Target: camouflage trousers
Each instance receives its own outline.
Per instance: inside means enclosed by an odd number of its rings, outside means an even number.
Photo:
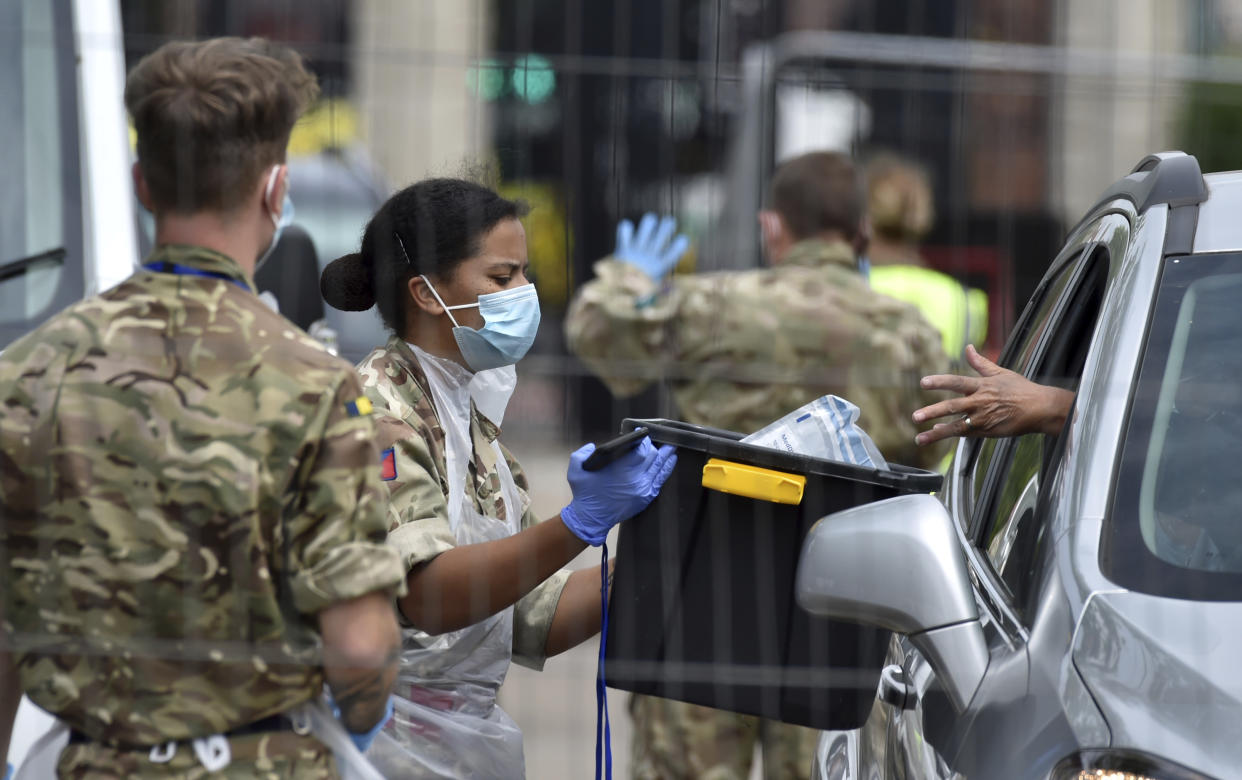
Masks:
[[[804,780],[810,776],[819,733],[812,729],[650,696],[635,695],[631,698],[630,709],[634,727],[631,756],[631,776],[637,780],[671,780],[685,778],[708,780],[745,780],[749,777],[756,744],[762,744],[762,775],[765,780]]]
[[[58,778],[77,780],[119,780],[123,778],[193,780],[204,778],[231,780],[306,778],[310,780],[336,780],[340,777],[333,753],[313,736],[299,736],[291,731],[236,736],[229,740],[232,759],[228,767],[213,773],[204,768],[189,744],[179,743],[173,757],[165,763],[152,763],[148,751],[125,750],[98,743],[71,744],[62,752],[57,769]]]

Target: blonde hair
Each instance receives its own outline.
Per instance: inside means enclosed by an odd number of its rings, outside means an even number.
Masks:
[[[136,129],[139,164],[156,208],[184,214],[207,210],[229,213],[243,202],[269,167],[283,161],[293,125],[319,93],[315,77],[305,69],[301,56],[292,50],[260,38],[220,38],[197,42],[169,42],[141,60],[129,74],[125,90],[125,102]]]
[[[874,233],[883,238],[906,242],[918,242],[930,229],[934,220],[933,200],[928,174],[922,166],[891,154],[881,154],[871,159],[867,167],[868,189],[868,213]]]

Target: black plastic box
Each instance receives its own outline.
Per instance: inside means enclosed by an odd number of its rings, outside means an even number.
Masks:
[[[814,522],[835,511],[902,494],[939,490],[940,474],[896,465],[886,472],[739,443],[743,435],[664,419],[624,420],[622,432],[646,425],[654,442],[678,447],[678,465],[657,499],[643,513],[621,525],[610,603],[605,669],[607,686],[823,729],[850,729],[862,726],[872,706],[889,638],[887,631],[812,616],[797,606],[794,596],[795,573],[803,540]],[[806,477],[800,503],[795,505],[731,494],[703,487],[704,467],[711,458]]]

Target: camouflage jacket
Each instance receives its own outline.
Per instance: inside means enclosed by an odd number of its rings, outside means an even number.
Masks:
[[[634,394],[656,379],[666,378],[685,421],[749,433],[825,393],[832,393],[854,402],[861,410],[860,423],[890,462],[933,467],[944,450],[916,447],[911,412],[937,399],[919,388],[920,376],[947,370],[939,334],[913,307],[873,291],[857,271],[854,253],[847,244],[808,241],[795,245],[779,266],[755,270],[671,277],[662,287],[636,267],[609,257],[595,264],[596,279],[582,287],[572,303],[565,322],[569,348],[619,396]]]
[[[34,702],[101,744],[144,746],[226,732],[290,708],[322,691],[317,613],[332,604],[403,584],[401,567],[384,537],[383,494],[375,467],[374,423],[355,409],[363,388],[355,372],[261,302],[240,266],[222,254],[190,246],[159,248],[151,258],[204,274],[140,271],[116,287],[71,306],[0,355],[0,478],[0,605],[24,690]]]
[[[394,335],[385,347],[375,349],[359,363],[358,370],[376,414],[378,439],[384,458],[384,477],[388,490],[389,542],[399,550],[407,571],[458,544],[448,521],[445,437],[425,375],[410,347]],[[563,570],[539,585],[514,606],[513,659],[528,668],[541,669],[545,658],[544,648],[555,610],[569,573]],[[471,477],[464,493],[484,516],[507,519],[493,444],[498,438],[501,430],[472,406],[471,417],[472,460],[468,467]],[[510,452],[501,445],[505,460],[518,487],[524,508],[519,527],[526,529],[539,521],[530,508],[528,478]]]

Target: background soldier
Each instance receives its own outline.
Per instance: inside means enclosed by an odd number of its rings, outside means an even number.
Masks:
[[[391,599],[404,571],[387,545],[373,427],[356,373],[259,300],[250,277],[292,215],[284,159],[290,131],[317,88],[295,53],[256,38],[168,44],[142,61],[129,76],[125,99],[139,137],[134,177],[140,199],[156,216],[156,248],[139,273],[107,292],[74,305],[7,349],[0,360],[0,484],[5,512],[0,517],[1,692],[0,725],[9,723],[21,691],[73,729],[57,770],[62,777],[203,776],[205,768],[232,777],[336,777],[332,752],[281,714],[318,697],[326,678],[348,731],[364,735],[384,719],[399,643]]]
[[[872,291],[857,268],[857,253],[866,243],[862,181],[850,159],[834,153],[811,153],[786,162],[775,173],[771,187],[771,210],[760,214],[770,269],[666,278],[686,246],[683,240],[672,243],[673,221],[646,216],[635,235],[627,222],[619,227],[617,252],[596,264],[596,279],[583,287],[571,305],[565,326],[570,347],[619,396],[637,393],[658,376],[669,376],[677,405],[685,421],[749,433],[827,392],[846,398],[861,408],[860,423],[890,462],[926,466],[937,462],[940,452],[917,448],[908,410],[930,402],[918,385],[921,375],[940,372],[947,365],[938,334],[911,306]],[[634,696],[631,709],[634,720],[633,771],[636,777],[748,778],[756,740],[762,743],[765,778],[808,777],[818,734],[809,729],[652,697]]]

